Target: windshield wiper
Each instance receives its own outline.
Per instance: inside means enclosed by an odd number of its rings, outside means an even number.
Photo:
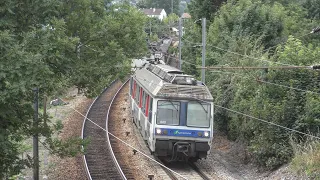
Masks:
[[[197,101],[201,106],[206,113],[207,115],[208,113],[209,112],[205,109],[203,104],[198,101]]]
[[[176,108],[175,104],[172,104],[174,103],[170,100],[166,101],[164,101],[164,102],[158,105],[159,106],[161,106],[167,103],[168,102],[170,102],[172,106],[177,110],[175,111],[179,111],[177,107]]]
[[[176,110],[177,111],[179,111],[176,106],[175,106],[171,100],[169,100],[169,101]]]

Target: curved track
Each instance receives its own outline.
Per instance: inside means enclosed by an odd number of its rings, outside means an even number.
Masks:
[[[116,118],[108,118],[112,111],[112,106],[120,106],[119,102],[114,102],[115,99],[126,94],[123,87],[126,83],[123,84],[119,81],[114,81],[109,87],[102,92],[100,96],[96,98],[90,107],[86,115],[83,125],[82,134],[82,138],[89,138],[90,142],[87,147],[84,158],[88,179],[92,180],[101,179],[135,179],[130,169],[130,165],[126,164],[121,157],[121,150],[117,149],[117,141],[105,131],[115,134],[111,131],[115,131],[113,119]],[[166,166],[187,179],[209,179],[195,164],[179,163],[174,163],[172,164],[166,164]],[[164,170],[171,179],[183,179],[167,169],[163,168]],[[118,117],[119,115],[113,115]]]
[[[89,138],[90,142],[87,147],[84,159],[88,177],[90,180],[101,179],[126,179],[119,165],[116,160],[111,147],[105,131],[109,128],[106,127],[106,121],[108,110],[114,97],[118,91],[122,84],[120,81],[115,81],[106,89],[105,89],[99,97],[95,99],[87,113],[86,117],[83,124],[82,134],[82,138]]]

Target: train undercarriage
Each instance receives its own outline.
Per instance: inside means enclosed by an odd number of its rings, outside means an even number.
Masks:
[[[164,159],[168,161],[196,161],[199,159],[205,158],[207,157],[207,153],[210,149],[209,143],[205,142],[186,141],[176,140],[157,140],[155,144],[155,155],[159,157],[160,159]]]

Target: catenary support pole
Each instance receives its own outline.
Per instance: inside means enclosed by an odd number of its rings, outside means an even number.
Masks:
[[[33,169],[33,180],[39,180],[39,160],[38,143],[38,133],[35,132],[33,135],[33,158],[34,162]],[[38,92],[39,92],[38,88],[34,88],[33,90],[34,94],[34,112],[33,127],[36,132],[38,128]]]
[[[182,66],[181,55],[182,41],[182,19],[180,16],[179,21],[179,68],[181,71],[182,67],[181,64]]]
[[[173,13],[173,0],[171,0],[171,13]]]
[[[201,71],[201,80],[204,84],[205,82],[205,68],[204,70],[205,64],[206,48],[206,18],[202,18],[202,65],[203,69]]]

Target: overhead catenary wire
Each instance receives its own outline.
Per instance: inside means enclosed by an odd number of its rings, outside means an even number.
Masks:
[[[234,113],[239,114],[243,116],[249,117],[249,118],[253,119],[266,123],[270,125],[277,126],[277,127],[285,129],[285,130],[294,132],[300,134],[304,135],[320,140],[320,137],[316,136],[306,133],[293,129],[277,124],[269,121],[258,118],[244,113],[233,110],[225,107],[214,104],[216,105],[213,106],[221,108]]]
[[[228,50],[221,48],[217,46],[211,45],[207,45],[207,47],[212,47],[219,50],[224,51],[228,53],[238,55],[244,57],[253,59],[265,62],[277,64],[281,65],[294,67],[296,65],[292,65],[290,64],[277,62],[266,60],[261,58],[257,58],[255,57],[242,54]],[[317,32],[319,32],[320,30],[319,26],[318,28],[313,29],[313,31],[309,33],[302,35],[296,38],[300,38],[311,34]],[[198,44],[195,46],[201,46],[201,44],[197,43],[193,43],[189,41],[187,41],[188,43],[193,44]],[[309,69],[313,69],[313,67],[311,66],[307,67],[307,66],[303,68]],[[269,48],[268,50],[277,46],[279,46],[279,44],[278,44],[274,46]],[[266,52],[266,50],[265,50],[261,52]],[[286,42],[282,42],[281,44],[285,43]],[[206,67],[202,67],[200,68],[204,68]]]
[[[304,90],[299,88],[291,87],[287,86],[274,83],[261,80],[257,80],[256,77],[254,80],[259,82],[268,84],[278,86],[287,88],[296,90],[304,92],[307,92],[315,94],[320,94],[320,93],[308,90]],[[188,61],[183,60],[181,61],[191,65],[197,66],[199,66],[193,63],[188,62]],[[215,72],[222,72],[236,74],[240,74],[238,73],[231,72],[219,71],[212,71]],[[178,60],[178,59],[174,57],[170,57],[170,56],[168,57],[176,60]],[[304,67],[310,67],[308,66],[301,66]],[[167,56],[169,55],[164,55]],[[285,67],[287,67],[286,65]],[[267,68],[266,66],[265,68]],[[218,67],[217,69],[219,69]],[[263,67],[262,69],[264,69]]]
[[[249,118],[257,120],[265,123],[271,125],[281,128],[285,129],[285,130],[294,132],[300,134],[304,135],[320,140],[320,137],[306,133],[293,129],[277,124],[266,120],[249,115],[238,111],[234,110],[218,105],[214,104],[215,107],[220,107],[218,108],[224,109],[231,112],[242,115],[243,116],[249,117]],[[197,99],[196,100],[205,102],[207,101],[205,101],[197,98],[193,98],[193,99]]]
[[[308,136],[320,140],[320,137],[316,136],[306,133],[296,130],[280,125],[263,119],[252,116],[247,114],[230,109],[219,105],[216,105],[214,102],[214,106],[227,110],[231,112],[232,112],[248,117],[268,124],[271,125],[290,131],[300,134]],[[156,86],[161,86],[145,79],[139,78],[137,79],[139,79],[147,82]],[[196,98],[192,97],[192,99],[193,99],[204,102],[209,102]]]
[[[96,123],[87,117],[79,111],[74,108],[71,105],[70,108],[85,118],[90,122],[113,137],[127,146],[135,150],[139,153],[146,157],[147,158],[161,166],[166,169],[170,171],[180,177],[184,179],[188,179],[187,178],[180,174],[167,167],[161,163],[157,161],[151,157],[147,155],[143,152],[137,148],[134,147],[128,143],[111,133],[107,130]],[[66,102],[64,101],[60,98],[65,104]]]
[[[274,48],[287,42],[285,41],[282,42],[276,45],[272,46],[267,49],[266,49],[261,52],[266,52],[272,49],[273,48]],[[297,37],[295,38],[297,39],[307,36],[311,34],[313,34],[312,30],[311,32],[305,34]]]
[[[214,69],[223,69],[240,70],[244,70],[242,69],[251,70],[268,69],[314,69],[314,66],[209,66],[205,67],[196,67],[199,69],[209,69],[207,70]]]
[[[202,67],[196,64],[189,62],[185,60],[181,60],[181,61],[186,63],[189,64],[196,66],[197,69],[204,69],[211,70],[218,69],[222,70],[224,69],[241,70],[245,70],[243,69],[251,70],[268,69],[304,69],[315,70],[320,69],[320,65],[304,66],[297,66],[293,65],[283,66],[220,66],[210,66]],[[178,58],[170,56],[171,55],[164,55],[167,56],[169,58],[177,60],[179,60]]]
[[[287,86],[274,83],[261,80],[257,80],[255,81],[260,82],[276,86],[283,87],[295,90],[304,92],[309,93],[316,94],[320,95],[320,92],[316,92],[308,90],[298,89],[300,88],[291,87]]]
[[[281,87],[295,90],[309,93],[316,94],[320,94],[320,92],[313,92],[315,91],[305,90],[300,88],[292,87],[288,86],[275,83],[266,81],[260,79],[254,78],[256,79],[251,79],[254,81],[263,83],[267,84]],[[231,72],[221,71],[209,71],[213,73],[215,72],[222,73],[237,74],[241,75],[243,74]]]

